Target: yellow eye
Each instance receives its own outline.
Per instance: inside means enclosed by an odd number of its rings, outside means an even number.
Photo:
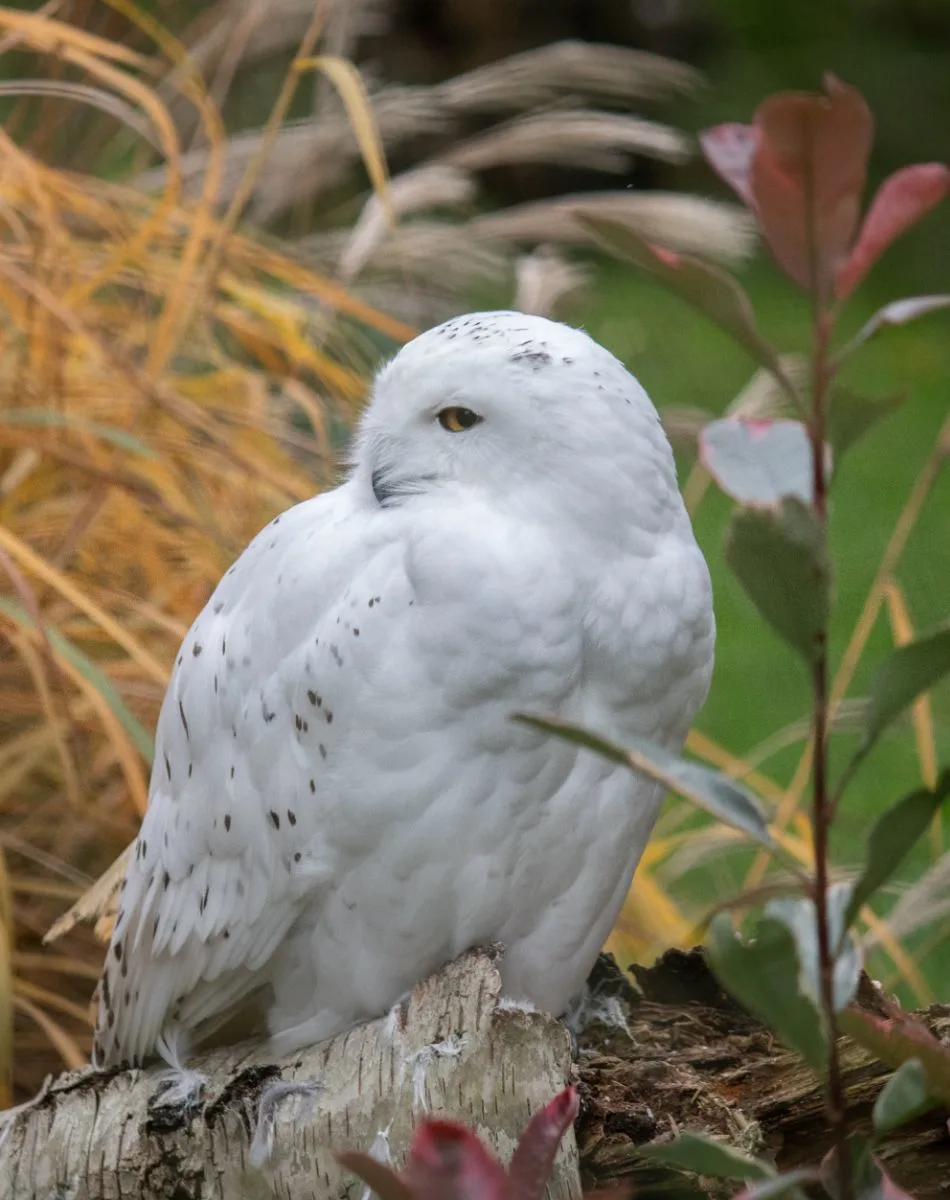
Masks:
[[[483,418],[471,410],[463,407],[448,407],[438,412],[438,421],[445,430],[452,432],[461,432],[469,429],[481,422]]]

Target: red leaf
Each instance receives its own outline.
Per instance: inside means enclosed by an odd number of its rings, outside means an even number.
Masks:
[[[542,1200],[557,1149],[564,1135],[576,1119],[579,1108],[579,1100],[574,1087],[568,1087],[551,1100],[545,1107],[533,1116],[523,1131],[509,1167],[511,1197],[515,1200]]]
[[[725,123],[700,132],[699,139],[704,156],[711,166],[727,184],[731,186],[743,202],[750,208],[755,208],[750,179],[752,159],[757,140],[757,134],[754,126],[737,123]]]
[[[880,187],[865,218],[858,241],[837,273],[835,283],[837,296],[843,298],[849,294],[892,242],[917,222],[942,200],[950,190],[950,168],[943,164],[929,163],[909,166],[893,173]]]
[[[825,80],[826,96],[792,92],[776,93],[761,104],[753,118],[758,139],[751,165],[751,187],[760,226],[781,266],[794,281],[824,298],[829,294],[836,269],[847,254],[857,227],[873,130],[871,113],[860,92],[829,75]]]
[[[409,1188],[414,1200],[508,1200],[508,1178],[504,1169],[474,1133],[457,1122],[438,1119],[428,1119],[419,1126],[413,1139],[402,1178]]]

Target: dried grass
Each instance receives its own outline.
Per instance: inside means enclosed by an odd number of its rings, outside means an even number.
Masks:
[[[362,335],[399,342],[411,329],[374,312],[335,283],[262,244],[229,232],[213,216],[221,131],[208,122],[212,141],[198,203],[183,204],[178,189],[180,151],[167,108],[139,75],[118,76],[110,62],[144,65],[118,47],[49,20],[0,13],[0,32],[16,30],[25,46],[83,66],[99,87],[122,88],[121,105],[99,105],[118,117],[134,106],[134,130],[147,120],[167,153],[167,185],[154,200],[123,186],[50,167],[0,133],[0,573],[0,829],[0,1105],[10,1101],[13,1074],[20,1095],[34,1090],[47,1071],[84,1061],[88,1039],[87,1004],[100,950],[86,931],[73,931],[58,953],[41,953],[39,941],[46,928],[122,850],[134,835],[146,800],[152,729],[179,639],[234,555],[273,514],[333,480],[339,439],[362,398],[370,352]],[[90,99],[72,89],[70,102]]]
[[[531,164],[620,174],[641,156],[677,165],[692,155],[692,143],[676,128],[629,112],[631,106],[696,92],[701,79],[693,69],[662,57],[620,47],[565,41],[508,57],[430,86],[406,86],[379,79],[371,63],[360,64],[380,137],[387,154],[404,164],[393,193],[403,221],[398,233],[381,223],[377,200],[360,174],[361,149],[349,115],[325,88],[314,93],[312,116],[283,124],[273,137],[267,168],[257,179],[247,209],[254,222],[268,227],[291,217],[309,226],[295,245],[304,262],[338,269],[357,294],[374,303],[394,296],[394,271],[403,270],[401,309],[426,324],[454,312],[465,289],[490,279],[497,284],[513,279],[515,258],[541,243],[586,242],[571,218],[572,211],[608,211],[645,236],[674,249],[697,249],[730,262],[749,254],[754,241],[752,226],[735,206],[661,193],[601,193],[557,198],[496,213],[483,223],[471,220],[486,170]],[[291,50],[303,22],[304,7],[295,0],[253,4],[221,3],[191,31],[191,59],[212,73],[214,99],[221,104],[261,55]],[[386,23],[385,0],[347,4],[335,0],[327,5],[327,37],[334,54],[358,56],[363,34]],[[224,147],[219,203],[227,204],[262,145],[261,129],[233,130]],[[184,195],[196,195],[207,168],[208,149],[200,140],[180,158]],[[343,194],[356,198],[363,215],[351,231],[352,203],[343,207],[343,225],[306,217]],[[457,262],[449,284],[420,269],[430,251]],[[144,171],[136,181],[146,191],[165,186],[166,165]],[[412,227],[437,209],[445,210],[438,230],[427,220],[419,231]]]

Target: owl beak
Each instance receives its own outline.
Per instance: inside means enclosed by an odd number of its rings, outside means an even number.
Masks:
[[[398,491],[397,486],[387,472],[378,469],[373,471],[371,481],[373,493],[380,506],[384,508]]]
[[[436,481],[437,477],[433,475],[426,475],[415,477],[411,479],[397,479],[384,469],[375,469],[371,477],[371,484],[374,496],[381,507],[389,506],[394,502],[425,491],[425,485]]]

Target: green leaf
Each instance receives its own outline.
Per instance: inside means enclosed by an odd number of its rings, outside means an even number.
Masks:
[[[867,705],[865,736],[859,753],[864,757],[887,726],[921,695],[950,673],[950,626],[946,626],[929,635],[896,649],[884,661],[876,672],[872,681]]]
[[[906,401],[906,395],[902,393],[879,400],[872,400],[837,385],[831,395],[827,427],[827,438],[835,453],[839,457],[869,431],[874,424],[896,411]]]
[[[735,279],[726,272],[692,256],[657,250],[619,222],[588,215],[578,215],[577,221],[588,229],[607,251],[645,270],[716,324],[749,353],[752,358],[772,372],[789,395],[798,397],[794,387],[783,370],[776,351],[759,333],[749,297]]]
[[[818,1172],[812,1168],[800,1168],[748,1186],[738,1193],[733,1200],[781,1200],[786,1197],[792,1200],[804,1200],[805,1195],[801,1190],[801,1186],[819,1181]]]
[[[685,1132],[676,1137],[673,1141],[654,1145],[648,1144],[638,1149],[638,1154],[651,1160],[686,1169],[696,1173],[717,1178],[751,1181],[759,1181],[773,1179],[775,1172],[769,1163],[747,1156],[731,1146],[699,1133]]]
[[[920,1059],[914,1058],[905,1062],[886,1082],[875,1103],[872,1116],[875,1133],[880,1136],[908,1122],[934,1106],[934,1102],[929,1097],[926,1074]]]
[[[813,482],[812,449],[806,428],[801,422],[787,419],[769,420],[727,417],[708,422],[700,433],[699,450],[700,461],[722,490],[741,504],[770,505],[780,502],[784,496],[795,496],[807,504],[811,502],[814,490]]]
[[[786,1045],[795,1050],[821,1075],[826,1066],[828,1051],[827,1035],[818,1010],[799,988],[799,966],[794,939],[784,923],[766,916],[759,920],[753,940],[744,941],[734,932],[730,916],[721,913],[711,922],[707,944],[707,949],[714,972],[726,990],[748,1010],[772,1027]]]
[[[728,562],[745,590],[767,623],[809,662],[814,662],[822,651],[830,609],[831,565],[823,528],[810,507],[793,497],[785,497],[777,506],[766,508],[739,507],[734,512],[727,535],[725,551]]]
[[[795,942],[799,968],[799,990],[820,1010],[821,1004],[820,959],[818,942],[816,906],[810,898],[783,898],[769,901],[765,909],[766,915],[780,921],[790,932]],[[827,893],[827,906],[829,937],[834,956],[834,972],[833,987],[835,1012],[849,1004],[857,989],[862,965],[862,955],[855,941],[846,935],[845,916],[852,891],[850,882],[831,885]]]
[[[678,758],[660,747],[641,739],[636,739],[630,748],[621,747],[593,733],[555,718],[544,718],[518,713],[513,719],[523,724],[589,749],[603,757],[647,775],[725,823],[745,833],[766,848],[774,849],[766,817],[756,798],[745,788],[718,772]]]
[[[883,813],[873,827],[869,836],[864,870],[852,886],[851,897],[845,917],[846,928],[851,926],[865,903],[890,879],[916,843],[929,827],[935,815],[950,793],[950,767],[941,774],[934,792],[924,788],[912,792]]]
[[[152,762],[154,751],[152,739],[127,707],[110,679],[104,672],[70,641],[51,625],[44,625],[44,631],[52,649],[72,664],[83,677],[93,684],[133,743],[148,763]],[[22,627],[28,629],[35,629],[35,623],[26,611],[16,602],[0,597],[0,610]]]
[[[881,1018],[852,1006],[842,1011],[837,1018],[840,1030],[884,1062],[896,1069],[912,1058],[919,1058],[926,1075],[928,1092],[934,1099],[944,1105],[950,1105],[950,1047],[944,1045],[917,1020],[898,1011],[892,1018]]]

